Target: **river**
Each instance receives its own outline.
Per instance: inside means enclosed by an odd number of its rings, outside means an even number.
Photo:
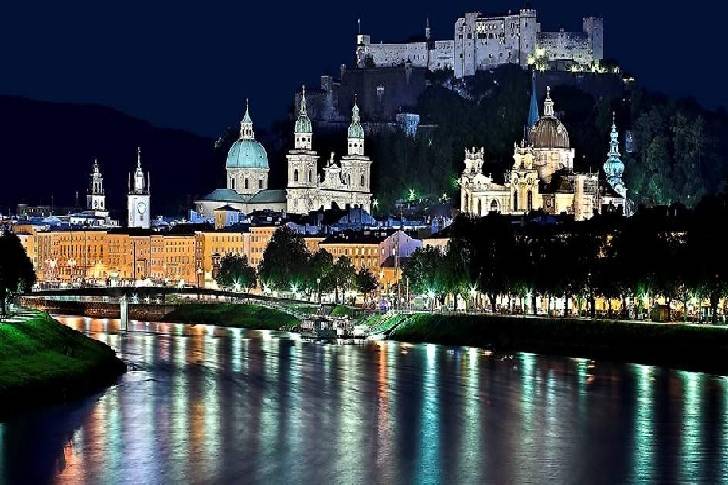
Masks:
[[[26,413],[0,424],[0,483],[170,484],[175,483],[559,483],[728,482],[728,380],[722,377],[630,364],[615,364],[528,354],[502,355],[475,348],[406,344],[386,341],[341,345],[303,341],[294,334],[172,324],[134,323],[130,333],[118,334],[118,321],[65,317],[62,322],[112,346],[131,368],[117,385],[85,400]]]

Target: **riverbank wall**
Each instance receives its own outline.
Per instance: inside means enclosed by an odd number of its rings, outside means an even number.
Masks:
[[[387,333],[389,339],[412,342],[424,342],[448,345],[483,347],[490,347],[499,352],[528,352],[624,362],[640,363],[728,375],[728,361],[724,358],[728,351],[728,328],[705,325],[630,322],[622,321],[577,319],[557,319],[530,317],[515,317],[484,315],[455,315],[415,314],[391,316],[390,325],[382,324],[390,329]]]
[[[0,322],[0,410],[0,420],[6,415],[37,406],[66,401],[93,393],[113,384],[127,368],[110,347],[61,324],[45,313],[35,312]]]

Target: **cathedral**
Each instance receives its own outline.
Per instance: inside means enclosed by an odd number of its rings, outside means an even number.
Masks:
[[[370,212],[371,206],[370,177],[371,161],[364,153],[364,130],[361,124],[358,105],[354,103],[351,123],[348,129],[347,153],[337,161],[333,152],[323,168],[323,176],[319,175],[318,164],[321,155],[312,148],[313,134],[312,124],[308,115],[304,86],[294,129],[294,147],[287,154],[288,169],[287,190],[272,190],[268,188],[269,163],[266,150],[255,138],[251,116],[247,106],[241,125],[239,138],[229,149],[226,163],[227,185],[226,189],[218,189],[195,202],[196,211],[205,217],[212,218],[214,210],[226,206],[245,213],[266,210],[293,213],[306,213],[320,209],[358,207]]]
[[[514,144],[513,166],[505,175],[503,184],[496,183],[491,176],[482,173],[485,159],[484,148],[465,149],[465,168],[460,178],[461,194],[461,213],[482,217],[490,212],[509,214],[523,214],[539,209],[550,214],[570,214],[577,220],[590,219],[596,212],[617,211],[629,216],[626,189],[621,178],[625,167],[620,158],[616,125],[613,121],[609,153],[604,168],[607,183],[600,183],[598,173],[578,173],[573,171],[574,150],[570,145],[569,136],[565,127],[555,114],[554,103],[547,87],[543,116],[538,116],[534,88],[529,122],[532,126],[520,144]]]

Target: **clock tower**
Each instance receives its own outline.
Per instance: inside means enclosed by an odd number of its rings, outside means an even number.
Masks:
[[[141,159],[140,148],[138,148],[137,167],[134,173],[130,174],[129,179],[128,206],[128,227],[149,229],[151,224],[150,215],[150,180],[149,173],[144,174],[141,167]]]

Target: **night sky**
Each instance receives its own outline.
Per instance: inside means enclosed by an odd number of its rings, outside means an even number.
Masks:
[[[411,1],[371,0],[367,2],[298,2],[293,6],[280,2],[220,1],[190,2],[136,1],[114,2],[3,2],[0,8],[0,94],[17,94],[43,100],[100,103],[163,126],[186,129],[204,135],[214,136],[239,119],[245,97],[250,97],[253,115],[259,126],[284,117],[296,87],[302,82],[317,86],[320,73],[336,71],[339,64],[352,62],[357,18],[362,18],[363,31],[372,35],[372,41],[396,41],[423,33],[426,16],[430,16],[434,39],[452,38],[454,20],[465,11],[502,12],[524,5],[516,1]],[[693,96],[709,107],[728,106],[728,90],[724,88],[722,25],[728,11],[728,3],[703,0],[692,2],[591,1],[531,2],[538,10],[543,30],[581,30],[581,16],[600,15],[605,18],[605,56],[616,58],[648,88],[679,96]]]

